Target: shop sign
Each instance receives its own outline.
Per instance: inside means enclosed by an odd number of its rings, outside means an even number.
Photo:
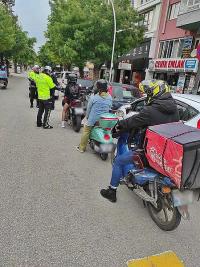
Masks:
[[[127,70],[132,70],[132,65],[128,63],[126,63],[120,62],[118,68],[118,69]]]
[[[185,37],[184,40],[183,48],[186,49],[191,49],[192,48],[193,38],[192,36],[187,36],[189,37]]]
[[[178,83],[177,84],[177,88],[176,92],[178,93],[182,93],[184,88],[185,82],[186,77],[185,76],[184,74],[180,74],[179,77]]]
[[[198,67],[198,63],[197,59],[189,58],[191,59],[161,59],[151,60],[149,64],[149,70],[152,71],[172,71],[181,72],[179,71],[186,72],[197,72]]]

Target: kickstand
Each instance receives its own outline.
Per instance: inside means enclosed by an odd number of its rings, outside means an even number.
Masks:
[[[147,205],[146,206],[146,201],[143,200],[143,205],[145,209]]]

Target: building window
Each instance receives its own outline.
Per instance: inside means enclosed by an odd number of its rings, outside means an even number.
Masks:
[[[177,55],[177,57],[180,57],[181,59],[184,45],[184,39],[180,39],[179,42],[179,47]]]
[[[146,12],[148,13],[144,13],[144,19],[143,23],[146,29],[149,30],[150,30],[152,26],[153,16],[153,10],[150,11]]]
[[[180,7],[180,2],[178,3],[176,3],[169,6],[168,15],[168,19],[171,20],[176,19],[178,16],[179,11]]]
[[[176,40],[169,40],[160,42],[160,46],[159,51],[158,58],[177,58],[182,57],[182,52],[184,44],[184,39],[178,39]]]
[[[141,5],[146,4],[144,3],[151,1],[149,0],[141,0]]]

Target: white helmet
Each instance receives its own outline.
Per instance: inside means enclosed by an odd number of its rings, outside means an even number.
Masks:
[[[31,69],[34,71],[39,71],[40,67],[37,65],[36,65]]]
[[[49,66],[45,66],[44,69],[45,70],[49,72],[50,74],[52,72],[52,68]]]

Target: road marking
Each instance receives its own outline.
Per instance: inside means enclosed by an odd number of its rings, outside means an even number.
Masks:
[[[127,266],[130,267],[183,267],[185,266],[183,263],[177,256],[173,251],[168,251],[161,254],[151,256],[140,259],[131,260],[127,262]]]

